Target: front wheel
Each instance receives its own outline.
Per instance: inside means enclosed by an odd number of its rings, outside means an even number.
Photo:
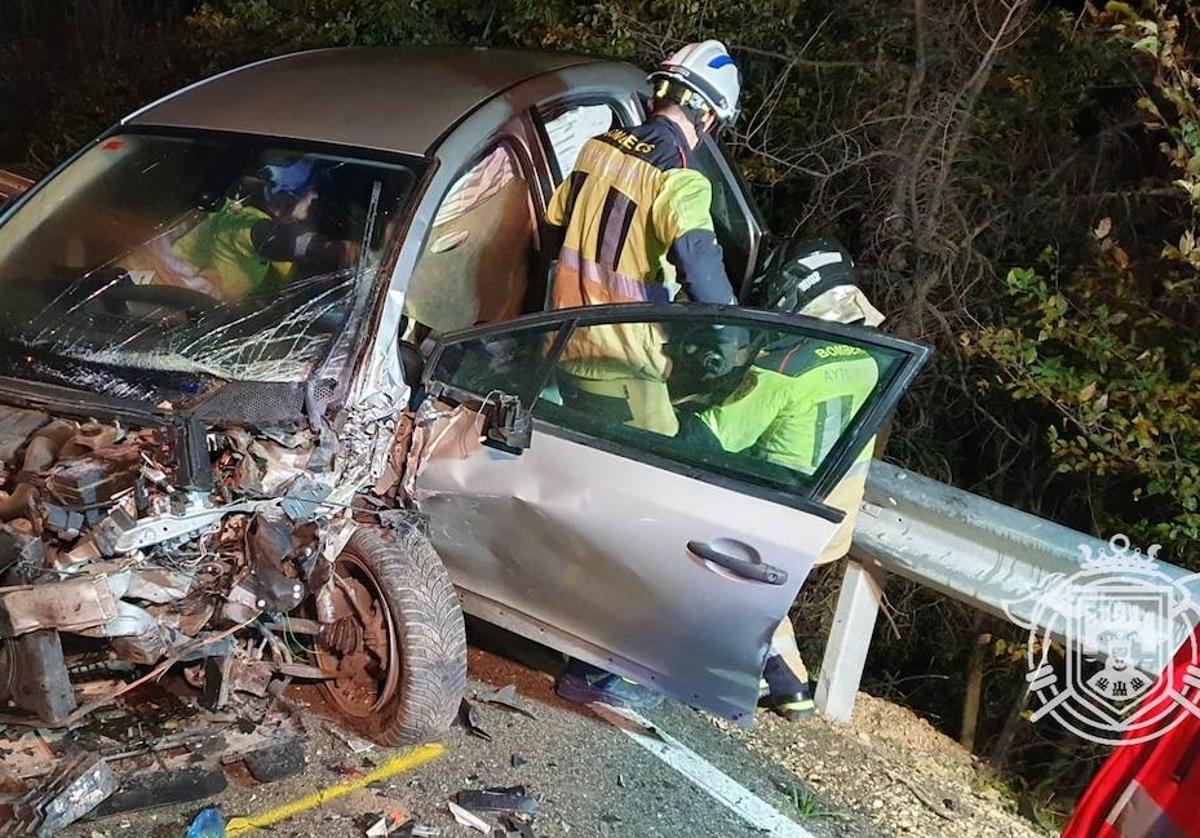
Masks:
[[[427,538],[415,530],[397,536],[374,528],[358,528],[334,564],[335,581],[334,600],[337,621],[323,630],[318,642],[317,657],[321,668],[340,672],[340,677],[322,683],[327,698],[357,732],[381,744],[391,746],[423,742],[444,734],[453,722],[465,690],[466,674],[465,626],[459,603],[443,564]]]

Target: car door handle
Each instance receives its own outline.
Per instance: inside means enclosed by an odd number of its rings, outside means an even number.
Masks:
[[[785,570],[769,564],[751,561],[730,555],[702,542],[689,541],[687,545],[688,550],[699,558],[716,565],[740,577],[776,586],[785,584],[789,575]]]

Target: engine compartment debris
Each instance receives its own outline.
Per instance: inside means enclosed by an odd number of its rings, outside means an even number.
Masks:
[[[226,789],[225,766],[244,762],[253,776],[255,760],[267,757],[275,767],[286,763],[279,755],[290,748],[298,752],[302,730],[298,719],[269,700],[246,702],[236,714],[207,712],[179,679],[129,693],[69,729],[8,727],[0,744],[0,783],[9,795],[0,804],[0,834],[16,828],[20,834],[51,835],[83,816],[100,817],[168,804],[201,800]],[[303,768],[303,758],[290,764],[292,774]],[[269,779],[289,776],[284,771]]]
[[[291,720],[285,688],[297,680],[357,690],[398,680],[388,627],[379,618],[378,589],[338,574],[335,563],[361,521],[379,523],[356,490],[374,484],[373,468],[394,442],[391,421],[343,422],[338,433],[311,430],[303,416],[287,427],[199,422],[179,410],[107,407],[9,397],[0,391],[0,708],[0,778],[8,808],[0,824],[21,825],[24,834],[51,834],[111,798],[108,810],[192,794],[197,799],[220,791],[222,762],[244,758],[252,776],[271,779],[304,763],[288,755],[303,731]],[[169,702],[187,711],[167,729],[165,715],[152,708],[143,717],[144,697],[162,693],[167,673],[180,674],[184,695]],[[344,741],[357,753],[371,744],[354,736]]]
[[[25,834],[32,834],[42,838],[53,835],[91,811],[112,794],[116,787],[116,778],[110,766],[99,756],[82,754],[70,762],[62,764],[58,770],[43,780],[44,784],[41,788],[30,790],[13,807],[13,820],[23,825]]]

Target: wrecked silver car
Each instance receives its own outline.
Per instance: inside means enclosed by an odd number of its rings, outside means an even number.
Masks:
[[[174,668],[216,709],[242,694],[265,696],[291,680],[319,682],[332,705],[364,735],[389,744],[433,737],[452,722],[466,681],[463,610],[735,720],[751,713],[769,637],[842,515],[822,502],[884,420],[924,359],[924,349],[865,330],[750,309],[631,305],[544,312],[548,259],[539,236],[546,199],[588,136],[642,119],[643,75],[631,66],[566,56],[467,51],[328,50],[268,60],[194,85],[128,117],[16,202],[0,220],[0,670],[6,723],[62,730]],[[805,352],[858,356],[873,376],[863,398],[827,416],[808,462],[781,463],[750,442],[723,451],[690,432],[768,371],[769,360]],[[590,340],[645,340],[678,412],[672,428],[641,429],[579,400],[569,381]],[[761,262],[763,226],[720,149],[708,140],[699,155],[715,184],[714,214],[732,278],[746,283]],[[398,85],[432,94],[419,102],[394,96]]]

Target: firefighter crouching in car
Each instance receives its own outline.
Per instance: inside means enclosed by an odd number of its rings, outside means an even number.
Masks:
[[[740,83],[737,67],[721,42],[708,41],[683,47],[649,76],[653,87],[652,114],[644,124],[630,129],[616,128],[584,143],[573,171],[552,196],[546,219],[562,240],[549,294],[553,308],[625,303],[670,302],[679,285],[689,301],[714,304],[735,302],[711,216],[712,186],[705,175],[691,167],[693,151],[703,135],[735,119]],[[561,355],[558,382],[565,404],[670,437],[679,429],[666,384],[670,365],[663,348],[665,337],[655,324],[620,324],[579,329]]]
[[[308,275],[339,270],[354,263],[360,246],[316,233],[315,208],[319,199],[322,177],[326,172],[315,158],[303,157],[261,167],[265,209],[254,206],[237,196],[225,196],[214,210],[202,214],[198,221],[190,217],[183,226],[122,260],[122,266],[142,284],[179,284],[223,301],[239,300],[251,294],[267,294],[294,278],[299,271]]]
[[[553,194],[547,214],[552,234],[562,238],[550,290],[551,308],[562,308],[619,303],[670,302],[681,286],[684,298],[697,303],[729,304],[735,301],[711,218],[712,185],[704,174],[692,167],[692,154],[703,136],[735,120],[740,87],[738,68],[722,43],[711,40],[683,47],[648,77],[653,86],[652,115],[643,125],[628,129],[615,128],[584,143],[572,172]],[[679,427],[666,382],[671,368],[664,347],[666,337],[657,324],[640,323],[593,326],[576,330],[560,357],[557,381],[564,405],[667,436],[675,436]],[[643,710],[661,702],[659,694],[598,668],[572,660],[555,687],[561,697],[581,703],[596,701]]]
[[[692,439],[709,434],[726,452],[752,451],[762,459],[811,476],[876,386],[879,376],[878,364],[869,353],[857,347],[827,342],[790,340],[787,345],[765,348],[750,368],[739,388],[721,404],[699,412],[683,431]],[[828,240],[811,240],[794,245],[785,256],[790,264],[774,288],[760,290],[760,305],[838,322],[876,326],[884,319],[857,287],[851,257],[841,246]],[[761,684],[765,703],[789,720],[797,720],[815,713],[810,680],[798,650],[791,620],[785,616],[774,633]],[[818,565],[836,561],[848,553],[874,446],[872,439],[859,454],[853,466],[824,501],[846,515],[828,544],[816,560]]]

